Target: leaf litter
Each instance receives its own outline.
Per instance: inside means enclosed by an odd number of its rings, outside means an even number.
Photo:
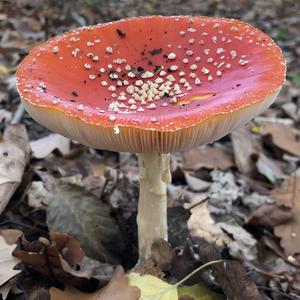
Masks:
[[[2,237],[18,244],[17,251],[24,261],[16,271],[11,263],[11,273],[22,271],[0,287],[2,298],[14,299],[26,295],[50,300],[49,289],[51,285],[51,297],[86,297],[94,295],[99,298],[103,290],[97,291],[110,281],[115,264],[122,263],[128,273],[137,262],[135,222],[138,192],[138,176],[135,156],[127,153],[119,154],[82,147],[58,135],[54,135],[32,121],[27,114],[16,116],[19,103],[14,74],[18,63],[32,47],[50,37],[75,27],[141,14],[167,14],[174,9],[174,1],[168,0],[161,7],[156,0],[152,3],[144,3],[111,1],[109,5],[102,3],[100,11],[96,1],[90,1],[85,5],[64,3],[53,0],[46,0],[42,4],[37,1],[17,1],[13,8],[4,1],[0,3],[0,29],[2,33],[0,49],[0,127],[3,137],[0,142],[1,154],[9,150],[8,155],[0,156],[0,229],[17,229],[21,231],[1,233]],[[223,292],[229,299],[259,299],[257,286],[268,299],[298,299],[300,254],[299,237],[298,181],[300,164],[299,139],[300,106],[299,71],[299,3],[295,1],[201,1],[192,1],[188,4],[176,4],[179,14],[221,15],[238,18],[253,23],[271,35],[282,48],[288,63],[288,80],[274,105],[256,120],[214,144],[172,155],[173,181],[168,187],[169,217],[170,228],[169,237],[170,245],[158,242],[150,260],[138,269],[141,274],[152,274],[169,284],[176,282],[205,262],[227,256],[233,260],[226,265],[211,266],[213,273],[207,271],[190,278],[187,296],[179,293],[181,300],[211,299],[213,291]],[[116,290],[109,289],[106,299],[121,298]],[[205,289],[204,285],[208,287],[206,299],[191,290]],[[128,300],[139,298],[138,294],[129,292]],[[27,126],[9,124],[14,118]],[[68,233],[59,238],[61,233],[51,234],[48,229]],[[9,163],[15,165],[11,173],[6,171]],[[128,292],[128,287],[120,289]],[[37,272],[41,277],[36,280]],[[103,225],[96,229],[98,223]]]

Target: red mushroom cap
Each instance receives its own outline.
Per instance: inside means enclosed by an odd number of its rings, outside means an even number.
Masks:
[[[218,18],[181,16],[177,17],[150,16],[129,19],[77,29],[56,37],[33,49],[20,65],[17,72],[17,85],[27,110],[35,120],[54,131],[93,147],[117,151],[144,152],[156,151],[161,152],[169,152],[211,142],[225,135],[261,112],[272,103],[284,82],[286,68],[282,54],[278,46],[265,34],[250,25],[237,20]]]

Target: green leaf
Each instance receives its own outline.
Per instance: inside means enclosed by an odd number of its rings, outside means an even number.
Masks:
[[[131,273],[128,275],[129,285],[132,286],[137,286],[141,291],[141,296],[140,300],[177,300],[178,298],[177,286],[169,284],[154,276],[150,275],[146,275],[142,276],[137,273]]]
[[[140,300],[178,300],[178,290],[189,291],[190,293],[194,292],[199,297],[194,300],[218,300],[223,298],[211,298],[213,294],[213,296],[218,295],[199,285],[192,287],[178,287],[183,283],[197,273],[207,267],[213,264],[224,262],[224,260],[214,260],[216,261],[211,261],[199,267],[192,272],[180,281],[173,285],[167,283],[158,278],[151,275],[146,275],[142,276],[137,273],[129,273],[128,276],[129,286],[137,286],[141,291],[141,296]],[[203,297],[199,298],[201,294]]]
[[[225,300],[225,297],[212,291],[205,287],[199,284],[195,284],[197,285],[189,286],[182,286],[178,288],[178,293],[179,297],[182,296],[188,296],[194,299],[195,300]]]

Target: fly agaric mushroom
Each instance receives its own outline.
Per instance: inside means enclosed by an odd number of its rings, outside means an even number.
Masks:
[[[271,105],[284,82],[286,68],[281,51],[270,37],[248,24],[236,20],[219,18],[182,16],[178,17],[149,16],[129,19],[77,29],[65,34],[55,37],[32,50],[19,67],[17,73],[17,86],[26,109],[35,120],[52,130],[94,148],[137,153],[140,171],[140,193],[137,222],[138,226],[139,253],[141,260],[149,257],[152,244],[156,239],[167,239],[167,205],[166,186],[171,180],[169,165],[171,152],[206,144],[217,140],[260,113]]]

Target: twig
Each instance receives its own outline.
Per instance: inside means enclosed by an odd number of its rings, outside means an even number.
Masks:
[[[203,199],[189,207],[188,210],[190,211],[194,208],[202,204],[207,201],[208,201],[209,198],[207,197]]]
[[[254,271],[265,276],[270,277],[274,279],[282,279],[283,277],[282,275],[272,272],[268,272],[260,269],[254,266],[251,268],[253,268],[253,272]]]

